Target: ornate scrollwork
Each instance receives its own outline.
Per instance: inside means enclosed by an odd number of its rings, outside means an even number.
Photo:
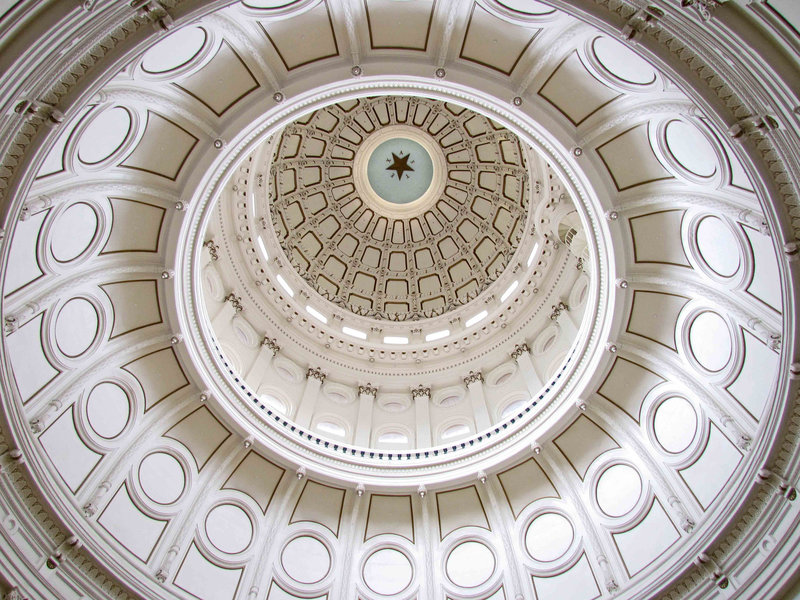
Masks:
[[[242,312],[243,308],[241,302],[241,297],[236,295],[232,292],[225,297],[225,301],[231,303],[234,308],[236,313]]]
[[[213,261],[219,261],[219,246],[212,239],[208,239],[203,243],[203,247],[207,248],[211,257]]]
[[[476,371],[471,371],[463,380],[467,387],[474,383],[479,382],[483,383],[484,379],[483,375],[480,371],[474,372]]]
[[[411,393],[413,399],[420,398],[424,397],[429,399],[431,396],[431,388],[423,386],[424,385],[420,385],[415,388],[412,388]]]
[[[358,385],[358,394],[363,395],[372,396],[374,400],[375,396],[376,397],[378,389],[370,384],[369,383],[365,385]]]
[[[561,300],[557,305],[552,305],[552,311],[549,319],[555,321],[560,316],[563,311],[569,310],[569,306]]]
[[[524,342],[516,345],[514,349],[510,354],[511,358],[514,360],[516,360],[525,353],[529,353],[531,348]]]
[[[322,371],[319,367],[314,368],[310,368],[307,370],[306,377],[309,378],[313,378],[317,379],[322,383],[328,375]]]
[[[265,346],[271,350],[275,357],[280,350],[280,346],[277,343],[276,339],[267,337],[265,336],[262,342],[262,346]]]

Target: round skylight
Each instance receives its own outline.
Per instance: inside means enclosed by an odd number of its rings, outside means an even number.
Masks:
[[[371,187],[382,199],[394,204],[408,204],[417,200],[428,190],[433,180],[433,163],[429,154],[421,144],[405,137],[394,137],[380,143],[372,152],[367,162],[367,176]]]

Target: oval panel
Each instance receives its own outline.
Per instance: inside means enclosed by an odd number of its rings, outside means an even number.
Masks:
[[[529,525],[525,535],[525,546],[530,556],[539,562],[551,562],[560,558],[568,551],[574,539],[574,530],[569,520],[561,514],[555,513],[545,513],[536,517]]]
[[[263,394],[259,396],[260,400],[272,410],[284,414],[287,412],[287,407],[283,401],[270,394]]]
[[[734,234],[728,226],[719,218],[712,216],[707,216],[700,220],[696,229],[696,241],[697,247],[703,261],[711,270],[723,277],[731,277],[738,271],[741,265],[740,247]]]
[[[55,324],[55,340],[60,351],[67,357],[74,358],[84,353],[92,344],[98,335],[100,322],[96,307],[86,299],[80,298],[74,298],[65,303],[58,313]]]
[[[665,131],[665,138],[669,151],[677,162],[688,171],[700,177],[710,177],[716,173],[718,166],[718,159],[713,147],[707,138],[694,126],[681,120],[674,120],[667,124]]]
[[[88,204],[80,202],[72,205],[60,214],[53,225],[50,235],[50,251],[56,261],[64,263],[74,260],[86,252],[97,234],[99,222],[95,210]]]
[[[245,550],[249,545],[253,536],[253,525],[246,512],[240,507],[230,504],[223,504],[215,507],[208,513],[205,523],[206,534],[209,540],[217,549],[228,554],[236,554]]]
[[[535,0],[497,0],[498,4],[516,12],[534,16],[550,14],[556,11],[554,8]]]
[[[709,311],[703,311],[693,320],[690,326],[688,338],[691,351],[694,357],[701,366],[711,372],[718,372],[728,364],[731,358],[733,346],[730,331],[725,320],[717,313]]]
[[[125,108],[115,107],[103,111],[91,121],[80,137],[77,155],[81,162],[88,165],[97,164],[109,158],[120,148],[127,138],[131,129],[132,121],[130,113]]]
[[[654,82],[656,78],[656,74],[652,66],[620,42],[607,37],[598,37],[592,43],[592,48],[597,59],[609,74],[623,81],[636,85],[648,85]]]
[[[206,31],[199,27],[188,27],[176,31],[163,39],[146,52],[142,61],[142,69],[148,73],[157,74],[164,73],[186,65],[198,55],[206,43],[207,37]]]
[[[119,435],[125,427],[130,417],[130,400],[123,388],[113,382],[102,382],[93,388],[87,399],[86,409],[89,425],[97,435],[106,439],[112,439]]]
[[[385,548],[375,552],[368,557],[364,564],[363,577],[365,584],[373,591],[379,594],[387,596],[400,593],[410,585],[413,577],[413,568],[408,558],[400,551],[390,548]]]
[[[502,420],[509,418],[522,412],[525,408],[531,401],[530,399],[518,399],[507,404],[503,409],[501,413],[500,418]]]
[[[291,5],[300,0],[242,0],[242,3],[246,6],[251,8],[270,9],[283,8]]]
[[[305,584],[311,584],[319,582],[328,574],[331,564],[331,558],[327,547],[319,540],[310,536],[302,536],[293,539],[285,546],[281,554],[281,563],[286,573],[297,582]]]
[[[642,494],[642,481],[638,473],[633,467],[623,464],[616,464],[605,470],[598,480],[596,488],[596,497],[599,506],[604,513],[612,517],[620,517],[630,512],[637,504]]]
[[[145,457],[141,462],[139,468],[139,482],[144,493],[154,502],[164,505],[173,503],[182,495],[186,483],[185,474],[182,466],[176,458],[166,452],[155,452]]]
[[[670,397],[665,400],[657,407],[654,417],[653,425],[655,436],[660,446],[666,451],[672,453],[680,453],[690,446],[697,432],[697,414],[689,401],[681,397]]]
[[[464,588],[476,587],[486,582],[495,571],[496,561],[493,553],[485,544],[474,541],[469,541],[458,545],[450,553],[446,561],[446,572],[448,577],[454,584]]]
[[[380,395],[377,400],[377,403],[380,408],[387,412],[396,413],[402,412],[408,409],[411,405],[411,398],[405,395],[397,394],[387,394],[385,395]]]

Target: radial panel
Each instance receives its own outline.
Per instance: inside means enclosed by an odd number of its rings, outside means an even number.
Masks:
[[[338,536],[344,500],[345,490],[310,481],[307,481],[299,498],[289,522],[293,523],[307,521],[318,523],[326,527]]]
[[[454,530],[464,527],[479,527],[490,530],[488,520],[481,500],[475,485],[445,492],[437,492],[436,497],[439,521],[440,536],[442,540]]]
[[[364,542],[380,534],[391,534],[403,536],[414,544],[414,523],[410,496],[395,496],[372,494],[370,498]]]
[[[164,436],[177,440],[188,449],[196,462],[198,472],[202,469],[210,458],[231,434],[206,407],[201,407],[184,418],[166,432]]]

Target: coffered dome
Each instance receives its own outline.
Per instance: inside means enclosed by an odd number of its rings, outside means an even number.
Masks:
[[[438,316],[478,296],[509,264],[525,229],[530,177],[519,141],[514,134],[469,109],[439,101],[416,97],[385,96],[355,100],[347,104],[329,106],[287,127],[276,144],[276,157],[271,167],[270,206],[272,222],[282,249],[295,269],[322,297],[356,314],[391,320],[415,320]],[[398,163],[402,169],[389,170]]]
[[[0,592],[7,598],[207,600],[560,600],[796,597],[800,548],[798,505],[798,238],[800,18],[789,0],[740,1],[526,0],[154,0],[23,1],[0,4],[0,164],[2,335],[0,360]]]

